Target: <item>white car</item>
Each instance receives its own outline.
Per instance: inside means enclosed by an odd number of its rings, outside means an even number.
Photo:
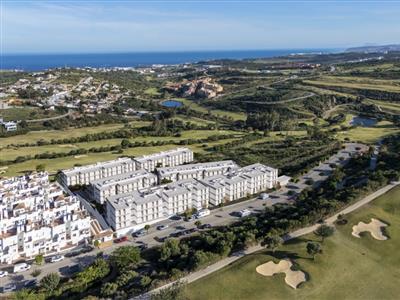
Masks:
[[[51,256],[50,262],[53,263],[58,262],[64,260],[64,256],[62,255],[56,255],[52,257]]]
[[[4,277],[8,275],[8,272],[6,271],[0,271],[0,278]]]
[[[164,230],[170,227],[167,225],[159,225],[158,227],[157,225],[157,230],[161,230],[159,231]]]
[[[14,265],[14,268],[13,272],[16,273],[27,271],[31,268],[31,265],[30,265],[26,263],[21,263]]]

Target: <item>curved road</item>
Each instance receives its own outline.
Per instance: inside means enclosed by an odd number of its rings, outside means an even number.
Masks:
[[[26,120],[27,123],[41,122],[46,121],[54,120],[64,118],[72,114],[72,111],[68,111],[68,112],[62,115],[51,117],[39,119]]]

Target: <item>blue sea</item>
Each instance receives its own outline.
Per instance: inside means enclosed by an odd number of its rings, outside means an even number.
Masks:
[[[37,71],[59,67],[92,67],[96,68],[105,67],[132,67],[147,66],[155,64],[174,64],[189,63],[219,59],[235,59],[258,58],[266,58],[287,55],[297,53],[327,53],[338,52],[338,49],[283,49],[281,50],[252,50],[230,51],[208,51],[186,52],[170,52],[126,53],[84,54],[17,54],[13,55],[9,54],[2,55],[0,69],[33,71]]]

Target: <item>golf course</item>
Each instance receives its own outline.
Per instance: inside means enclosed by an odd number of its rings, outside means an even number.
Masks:
[[[221,300],[242,299],[397,299],[400,292],[400,287],[398,283],[400,278],[400,254],[398,250],[400,246],[400,187],[397,187],[353,213],[345,216],[346,224],[335,226],[336,230],[333,235],[322,242],[320,237],[311,234],[288,242],[273,252],[267,250],[246,256],[227,267],[195,282],[186,287],[186,294],[189,299],[217,299]],[[277,263],[283,258],[289,258],[295,266],[291,269],[304,271],[307,280],[294,289],[285,283],[285,273],[280,273],[269,277],[263,276],[256,272],[257,267],[270,261]],[[359,238],[352,235],[352,227],[361,221],[366,223],[370,222],[372,217],[388,224],[383,233],[389,238],[385,240],[377,240],[368,232],[361,233]],[[322,253],[316,255],[315,260],[307,253],[306,244],[310,241],[321,243]]]

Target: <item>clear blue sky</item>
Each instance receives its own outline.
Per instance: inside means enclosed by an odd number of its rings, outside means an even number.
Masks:
[[[247,1],[226,0],[170,1],[164,0],[128,1],[39,1],[2,0],[1,14],[2,28],[1,44],[3,53],[70,53],[159,51],[262,49],[341,48],[358,45],[375,44],[400,43],[400,1],[356,1],[346,0],[328,1],[324,0],[292,1],[251,0]]]

